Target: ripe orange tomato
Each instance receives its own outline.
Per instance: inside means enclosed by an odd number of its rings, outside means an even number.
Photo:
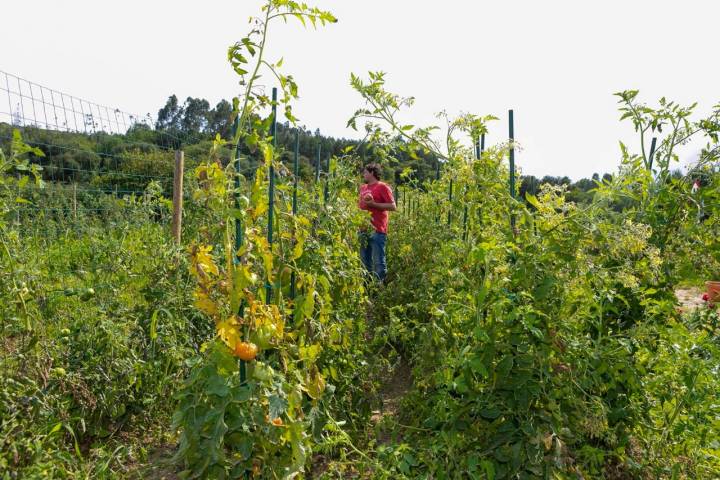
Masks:
[[[234,355],[245,361],[250,361],[254,360],[256,356],[258,351],[258,347],[254,343],[246,342],[239,342],[236,346],[234,351]]]

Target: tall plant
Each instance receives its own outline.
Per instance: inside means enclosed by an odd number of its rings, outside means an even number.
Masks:
[[[356,387],[357,361],[351,358],[357,354],[362,324],[352,317],[362,311],[362,295],[348,295],[352,292],[363,292],[361,268],[353,253],[353,239],[343,233],[355,226],[354,199],[341,193],[333,195],[334,207],[323,207],[313,193],[301,189],[299,201],[305,209],[293,215],[287,187],[280,185],[274,204],[269,201],[268,186],[274,168],[282,174],[283,169],[268,130],[273,118],[261,119],[262,110],[273,102],[257,83],[264,69],[280,83],[286,119],[294,122],[290,101],[297,97],[297,86],[292,77],[281,73],[282,60],[272,63],[264,59],[271,25],[280,20],[296,19],[304,24],[323,25],[336,20],[330,13],[292,1],[273,0],[266,3],[261,17],[251,19],[252,32],[229,49],[229,60],[240,78],[244,93],[234,100],[236,118],[233,144],[242,143],[265,158],[245,192],[239,190],[242,185],[230,167],[227,173],[215,162],[197,168],[198,189],[193,196],[211,211],[222,214],[226,226],[221,244],[194,244],[189,248],[192,272],[196,280],[195,304],[216,326],[217,338],[205,346],[203,355],[193,360],[193,369],[179,396],[179,406],[173,423],[181,430],[179,454],[191,476],[210,478],[236,477],[251,473],[266,478],[290,478],[303,472],[310,457],[313,434],[317,440],[332,417],[328,404],[343,404],[330,396],[334,390],[346,396]],[[337,160],[333,183],[347,183],[348,169]],[[238,365],[238,357],[247,363],[247,379]],[[266,228],[279,234],[271,244]],[[235,235],[244,240],[239,250],[235,247]],[[296,290],[291,288],[290,279],[294,273]],[[228,228],[235,220],[239,220],[237,229]]]

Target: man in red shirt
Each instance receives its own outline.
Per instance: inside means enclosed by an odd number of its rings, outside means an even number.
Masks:
[[[386,261],[385,248],[388,224],[389,211],[396,211],[396,205],[391,188],[386,184],[380,181],[382,172],[380,165],[375,163],[370,163],[364,168],[363,173],[364,184],[360,186],[358,208],[370,211],[371,216],[370,223],[361,232],[361,246],[360,255],[363,263],[369,272],[374,273],[381,283],[386,277]]]

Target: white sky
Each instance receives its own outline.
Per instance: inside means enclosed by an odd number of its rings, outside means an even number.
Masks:
[[[642,99],[653,105],[661,95],[685,103],[699,102],[698,115],[705,114],[720,100],[717,23],[720,16],[720,2],[713,0],[607,0],[603,1],[539,0],[438,1],[420,0],[305,0],[335,13],[340,22],[316,31],[278,22],[271,33],[270,59],[285,57],[284,72],[295,75],[302,97],[294,109],[302,124],[333,136],[358,137],[344,125],[361,100],[349,85],[349,72],[387,71],[390,90],[418,99],[409,120],[417,126],[435,122],[434,113],[444,109],[453,114],[462,111],[500,116],[501,120],[491,125],[490,143],[507,137],[507,109],[514,108],[516,138],[524,147],[516,159],[525,174],[567,175],[573,178],[615,170],[619,160],[618,140],[634,141],[630,123],[620,124],[614,92],[624,89],[640,89]],[[0,69],[72,95],[132,112],[155,114],[169,95],[205,97],[213,104],[238,92],[237,80],[226,60],[227,47],[248,32],[248,17],[259,12],[260,0],[217,1],[157,0],[100,1],[96,0],[4,0],[0,33]],[[697,150],[697,144],[682,152],[687,159]]]

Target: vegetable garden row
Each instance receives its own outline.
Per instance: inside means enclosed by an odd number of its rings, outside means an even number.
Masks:
[[[624,146],[618,174],[598,183],[593,201],[583,206],[566,201],[563,188],[546,185],[520,199],[515,174],[512,114],[508,142],[485,147],[484,139],[496,118],[476,115],[444,116],[444,132],[404,124],[397,119],[414,101],[387,91],[383,72],[350,78],[363,103],[347,124],[363,131],[377,161],[390,166],[398,152],[430,154],[439,160],[436,179],[419,184],[407,170],[388,237],[389,274],[383,286],[375,283],[360,265],[357,231],[369,219],[357,208],[358,172],[365,161],[353,148],[331,158],[315,182],[300,182],[297,164],[286,168],[274,138],[279,109],[291,123],[299,86],[265,55],[274,25],[293,19],[319,26],[336,21],[330,13],[288,0],[269,0],[245,37],[227,52],[244,90],[235,102],[233,138],[217,138],[209,155],[188,177],[182,247],[175,246],[167,227],[168,201],[160,194],[109,200],[101,213],[81,212],[69,226],[63,215],[16,215],[17,205],[38,206],[40,151],[26,144],[18,131],[0,161],[0,305],[1,327],[0,478],[717,478],[720,473],[720,379],[720,324],[713,303],[695,310],[680,309],[674,293],[677,286],[715,278],[720,273],[718,144],[720,105],[706,118],[695,120],[693,110],[662,99],[655,109],[639,102],[636,91],[618,93],[622,118],[630,120],[640,139],[640,154]],[[700,136],[709,142],[695,165],[682,175],[672,173],[678,146]],[[412,371],[395,412],[379,416],[394,369]],[[245,151],[261,160],[251,175],[239,167]],[[257,85],[261,74],[278,82],[271,95]],[[235,152],[231,162],[221,161],[228,146]]]

